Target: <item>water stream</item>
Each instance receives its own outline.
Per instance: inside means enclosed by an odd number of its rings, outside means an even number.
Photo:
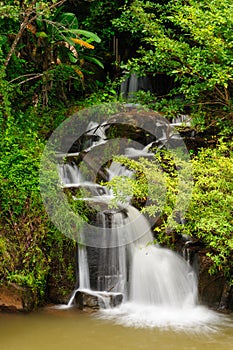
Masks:
[[[90,274],[90,256],[84,243],[78,247],[79,265],[79,290],[84,290],[92,295],[101,292],[99,296],[103,302],[104,294],[110,292],[123,294],[123,302],[119,307],[113,308],[106,307],[98,313],[98,318],[110,320],[117,324],[133,327],[154,328],[158,327],[164,329],[205,331],[214,330],[222,321],[221,316],[198,304],[197,279],[194,269],[182,256],[170,250],[153,244],[153,236],[149,224],[144,216],[135,208],[131,204],[130,195],[124,208],[121,202],[116,210],[105,209],[99,211],[96,217],[96,225],[101,227],[102,233],[100,247],[96,246],[97,261],[95,267],[96,278],[94,285]],[[96,202],[108,204],[113,197],[113,193],[108,189],[88,180],[76,164],[63,164],[60,174],[64,187],[76,187],[88,189],[90,195],[82,199],[88,202]],[[92,124],[88,129],[88,135],[95,136],[94,143],[89,142],[86,152],[104,143],[106,138],[103,126],[99,129],[97,124]],[[124,176],[131,177],[135,174],[119,163],[111,162],[111,165],[105,168],[105,172],[110,180],[117,176]],[[151,155],[149,144],[140,150],[133,148],[127,148],[124,153],[130,157]],[[75,291],[69,302],[68,306],[72,306],[75,296]],[[95,248],[95,235],[92,242]],[[89,232],[82,232],[83,235],[91,233]]]

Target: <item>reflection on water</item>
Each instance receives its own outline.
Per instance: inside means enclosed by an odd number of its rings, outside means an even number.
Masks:
[[[0,314],[0,345],[1,350],[72,350],[76,349],[85,350],[124,350],[151,349],[161,350],[165,349],[184,350],[228,350],[232,349],[233,339],[233,326],[232,328],[233,317],[227,317],[228,323],[221,323],[215,332],[203,332],[199,333],[179,331],[156,328],[138,328],[126,327],[115,324],[113,320],[100,319],[97,314],[90,314],[82,312],[76,309],[60,310],[56,310],[51,308],[36,313],[26,314]]]

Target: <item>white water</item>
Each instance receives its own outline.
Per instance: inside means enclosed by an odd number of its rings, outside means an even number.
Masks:
[[[128,98],[128,99],[133,98],[136,92],[141,90],[144,91],[151,91],[152,93],[153,89],[151,83],[148,77],[146,76],[139,77],[134,73],[133,73],[123,81],[121,85],[120,91],[123,97]]]
[[[229,322],[226,316],[217,313],[202,306],[198,306],[179,308],[171,308],[167,306],[163,306],[143,304],[139,304],[135,302],[127,302],[116,308],[101,310],[97,316],[97,318],[104,319],[126,327],[141,328],[158,328],[166,330],[171,329],[177,331],[199,333],[208,334],[206,333],[218,332],[221,327],[228,324],[230,326]]]
[[[79,269],[79,288],[82,289],[90,289],[90,283],[89,270],[87,253],[86,248],[85,246],[80,246],[79,244],[78,251]]]
[[[196,278],[194,273],[188,264],[180,257],[169,250],[151,246],[148,247],[136,248],[133,253],[131,279],[130,284],[130,300],[139,304],[156,305],[172,308],[181,308],[195,305],[197,298]]]
[[[100,317],[113,320],[117,323],[127,326],[138,327],[166,327],[209,330],[214,328],[220,321],[220,316],[204,307],[198,306],[197,289],[197,281],[195,273],[189,263],[176,253],[172,251],[153,244],[153,238],[150,226],[146,219],[138,210],[131,206],[129,197],[129,203],[123,211],[119,208],[115,212],[107,210],[98,213],[97,220],[98,225],[102,227],[102,246],[107,247],[98,249],[98,266],[96,266],[97,282],[97,291],[93,291],[90,281],[88,255],[85,245],[78,248],[79,260],[79,289],[97,295],[99,291],[102,299],[108,291],[123,294],[123,302],[121,306],[114,308],[108,308],[101,311]],[[112,193],[102,186],[91,183],[86,180],[76,165],[65,164],[60,171],[60,176],[65,187],[86,186],[90,190],[91,196],[83,199],[88,201],[107,202],[112,198]],[[133,176],[133,173],[118,163],[114,163],[106,170],[110,180],[115,176]],[[101,144],[105,141],[104,129],[93,124],[87,134],[96,135],[100,138],[97,143],[93,143],[86,151]],[[148,152],[149,146],[142,150],[128,149],[128,154],[139,156]],[[75,297],[75,290],[67,306],[71,306]],[[128,244],[123,244],[126,236]],[[163,133],[161,139],[166,137]]]
[[[116,248],[101,248],[99,256],[99,262],[97,282],[97,289],[101,291],[108,291],[121,293],[126,296],[127,292],[126,284],[127,280],[126,257],[126,246],[118,246],[117,241],[115,242]],[[121,230],[124,224],[124,221],[121,213],[120,212],[113,215],[111,214],[110,221],[111,219],[111,227],[115,230],[113,231],[110,230],[110,234],[114,234],[111,240],[115,240],[118,236],[118,230]],[[107,247],[109,239],[111,239],[108,234],[109,234],[109,229],[105,227],[106,223],[105,213],[99,213],[98,215],[103,227],[103,245]]]
[[[80,184],[83,180],[83,178],[76,164],[64,164],[59,167],[59,174],[62,180],[62,182],[64,186],[72,184]]]

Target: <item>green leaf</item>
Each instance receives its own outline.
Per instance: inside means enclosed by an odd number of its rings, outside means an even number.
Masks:
[[[36,37],[41,38],[46,38],[49,36],[43,31],[39,32],[37,32],[36,35]]]
[[[100,40],[99,36],[92,32],[84,30],[78,29],[72,29],[70,30],[69,28],[69,32],[73,34],[80,35],[82,35],[98,43],[99,43],[101,42],[101,38]]]
[[[89,56],[85,55],[84,58],[91,62],[95,63],[97,65],[103,69],[104,69],[104,65],[96,58],[92,56]]]
[[[72,52],[68,51],[68,56],[71,63],[76,63],[77,62],[77,58],[73,56],[75,55],[72,54]]]

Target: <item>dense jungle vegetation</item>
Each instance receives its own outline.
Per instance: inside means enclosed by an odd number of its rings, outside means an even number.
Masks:
[[[58,276],[63,275],[63,279],[74,281],[73,261],[67,261],[65,252],[73,251],[75,243],[61,235],[49,220],[41,200],[38,176],[41,155],[46,141],[56,127],[74,112],[92,105],[124,100],[120,93],[120,83],[131,74],[149,77],[153,88],[149,91],[138,91],[133,100],[161,113],[170,120],[180,114],[188,114],[191,118],[191,124],[188,128],[203,139],[203,145],[193,146],[189,150],[193,168],[194,186],[191,202],[183,222],[177,229],[177,233],[184,233],[201,241],[213,262],[210,272],[222,271],[231,284],[233,267],[233,194],[233,108],[232,104],[233,88],[233,5],[231,0],[170,0],[150,1],[140,0],[100,1],[52,0],[48,1],[9,0],[0,2],[0,147],[1,151],[0,166],[0,273],[2,285],[9,282],[32,288],[38,303],[45,297],[49,278],[53,272]],[[159,243],[167,242],[166,221],[156,231]],[[172,197],[174,189],[172,177],[168,175],[168,187]],[[172,199],[164,210],[164,218],[172,207]],[[144,194],[137,183],[139,200]]]

